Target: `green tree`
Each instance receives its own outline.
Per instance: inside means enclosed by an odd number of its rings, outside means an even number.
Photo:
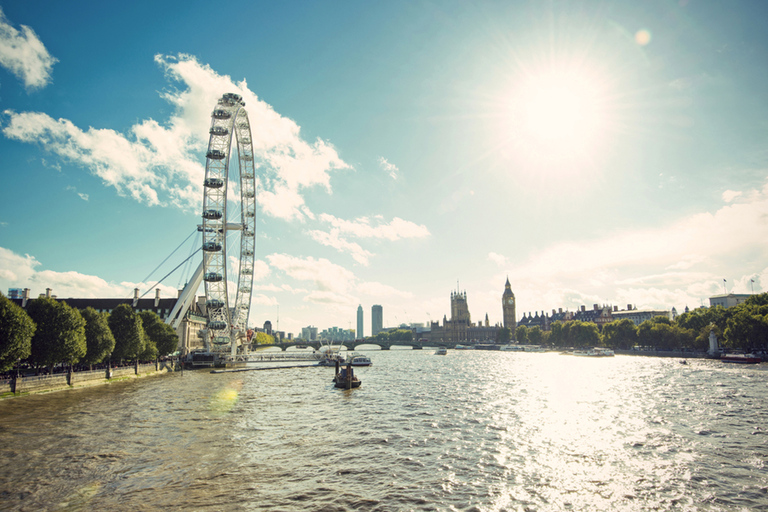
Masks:
[[[561,347],[565,346],[565,342],[563,330],[563,322],[558,320],[554,322],[550,325],[549,338],[549,343],[556,347]]]
[[[255,335],[256,344],[263,345],[269,345],[274,344],[274,337],[263,332],[257,332]]]
[[[137,360],[145,348],[145,342],[142,323],[140,316],[136,314],[130,305],[126,304],[120,304],[110,314],[108,320],[109,327],[113,334],[115,339],[115,346],[112,356],[113,359],[122,360]]]
[[[506,327],[501,327],[497,332],[496,341],[501,344],[505,344],[509,342],[510,338],[511,329]]]
[[[31,352],[31,341],[36,329],[35,323],[23,309],[0,293],[0,371],[10,370],[18,360],[27,358]]]
[[[72,308],[64,303],[48,297],[41,297],[28,303],[27,312],[37,326],[31,345],[31,358],[36,366],[47,366],[51,372],[54,365],[61,362],[72,364],[76,363],[86,354],[87,348],[85,334],[85,320],[77,309]]]
[[[84,309],[80,312],[86,322],[85,329],[86,344],[87,350],[82,362],[91,366],[101,362],[114,350],[115,344],[115,339],[109,327],[107,318],[109,314],[97,312],[92,306]]]
[[[515,338],[519,344],[523,344],[527,343],[528,339],[528,328],[525,326],[518,326],[515,331]]]
[[[623,319],[611,322],[603,326],[602,334],[603,336],[603,343],[608,347],[615,349],[630,349],[636,344],[638,339],[637,332],[637,326],[630,319]]]
[[[532,344],[538,345],[542,343],[543,333],[539,326],[535,326],[530,328],[527,335],[529,342]]]
[[[750,351],[756,349],[764,349],[768,343],[768,311],[764,315],[761,310],[768,310],[767,306],[759,306],[744,303],[738,306],[734,314],[727,320],[724,332],[724,337],[728,346],[745,351]]]
[[[151,341],[154,346],[150,348],[150,352],[154,349],[159,356],[169,355],[178,349],[178,336],[171,326],[167,324],[155,313],[151,311],[143,311],[138,314],[142,320],[143,329],[147,339]],[[146,360],[155,358],[143,358]]]
[[[568,321],[564,326],[564,330],[567,326],[568,333],[568,337],[573,347],[591,347],[598,346],[600,341],[600,334],[597,325],[591,322],[573,321]]]

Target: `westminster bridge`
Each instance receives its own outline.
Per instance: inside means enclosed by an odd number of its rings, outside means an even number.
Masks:
[[[383,350],[389,350],[393,347],[409,347],[415,350],[420,350],[426,348],[432,348],[442,346],[452,349],[456,347],[457,343],[440,341],[441,342],[419,341],[382,341],[360,340],[353,341],[333,342],[332,345],[336,349],[342,346],[349,350],[353,351],[364,345],[376,346]],[[265,345],[252,345],[251,350],[259,350],[271,347],[278,347],[283,351],[291,347],[303,348],[307,347],[311,347],[318,351],[322,346],[327,346],[329,343],[314,342],[284,342]]]

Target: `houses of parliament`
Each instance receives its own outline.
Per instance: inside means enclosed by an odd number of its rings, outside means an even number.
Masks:
[[[469,343],[473,341],[480,342],[495,342],[498,331],[501,327],[510,328],[510,337],[514,337],[516,326],[516,311],[515,298],[508,278],[507,278],[504,291],[501,298],[503,318],[503,325],[497,324],[490,326],[487,312],[484,321],[478,321],[476,325],[472,323],[468,307],[466,291],[456,291],[451,293],[451,316],[449,320],[445,315],[441,326],[438,322],[430,322],[430,341],[435,342],[443,341],[447,343]]]

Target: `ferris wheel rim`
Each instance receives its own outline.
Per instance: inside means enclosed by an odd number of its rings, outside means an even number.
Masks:
[[[230,344],[234,354],[235,335],[239,332],[244,333],[247,328],[253,284],[255,243],[255,173],[250,123],[241,96],[228,92],[220,98],[212,111],[203,190],[203,278],[205,290],[206,342],[219,347]],[[234,292],[234,307],[232,304],[227,273],[227,231],[240,230],[240,252],[237,264],[237,280]],[[240,218],[238,224],[232,223],[227,210],[230,171],[230,164],[236,161],[240,182],[239,190]],[[237,158],[234,157],[233,142],[237,150]]]

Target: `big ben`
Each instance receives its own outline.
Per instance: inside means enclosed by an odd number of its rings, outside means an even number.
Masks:
[[[508,278],[507,278],[504,291],[502,296],[503,324],[505,328],[509,328],[513,337],[516,329],[515,298]]]

